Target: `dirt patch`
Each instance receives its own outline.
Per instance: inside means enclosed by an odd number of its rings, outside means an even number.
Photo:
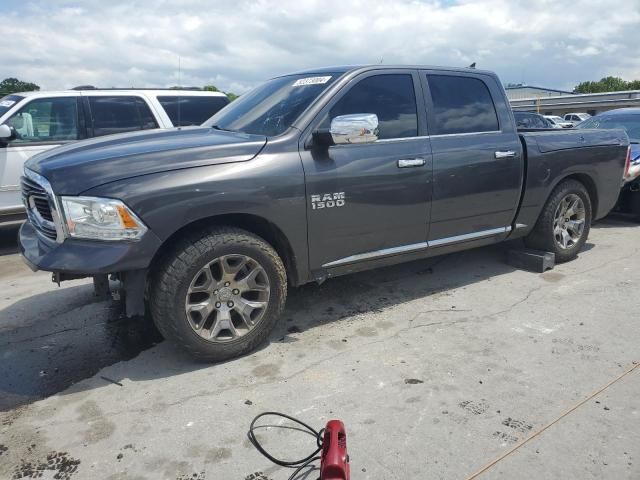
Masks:
[[[25,478],[42,478],[45,472],[54,472],[53,478],[56,480],[69,480],[76,473],[81,461],[70,456],[65,452],[54,452],[49,453],[44,460],[33,462],[22,460],[19,466],[15,468],[12,480],[17,480]]]
[[[485,412],[489,407],[488,403],[483,399],[482,400],[476,401],[470,400],[472,401],[464,401],[459,404],[460,408],[462,408],[467,411],[475,415],[479,415]]]
[[[89,443],[93,444],[110,437],[115,430],[115,424],[106,418],[98,405],[95,401],[91,400],[81,404],[77,409],[78,414],[79,412],[78,421],[85,422],[88,424],[89,428],[83,432],[83,437],[84,443]]]
[[[231,449],[225,448],[213,448],[208,451],[205,458],[205,463],[212,463],[214,464],[232,458],[232,453]]]
[[[263,364],[259,365],[252,370],[253,375],[260,378],[271,377],[276,376],[280,370],[280,366],[276,364]]]

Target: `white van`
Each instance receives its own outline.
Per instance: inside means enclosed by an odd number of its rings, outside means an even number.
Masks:
[[[24,208],[20,192],[20,179],[25,161],[32,156],[45,150],[73,141],[111,134],[158,128],[171,128],[177,126],[199,125],[229,103],[228,97],[220,92],[169,89],[163,90],[115,89],[99,89],[86,87],[67,91],[51,92],[41,91],[11,94],[0,99],[0,223],[24,218]]]

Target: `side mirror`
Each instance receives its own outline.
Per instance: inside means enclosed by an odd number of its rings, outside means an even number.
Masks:
[[[0,141],[4,141],[5,142],[15,137],[15,130],[11,127],[5,124],[1,124],[3,125],[0,125]]]
[[[364,143],[374,143],[378,138],[378,128],[379,124],[377,115],[370,113],[364,113],[360,114],[353,114],[338,116],[331,121],[330,132],[334,145]]]

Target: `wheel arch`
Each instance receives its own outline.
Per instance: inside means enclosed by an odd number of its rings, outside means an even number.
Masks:
[[[154,256],[150,264],[152,269],[164,255],[168,251],[175,247],[178,242],[186,235],[208,228],[218,226],[234,227],[242,229],[261,237],[273,247],[284,263],[289,285],[296,286],[301,283],[301,276],[298,269],[300,265],[289,239],[277,225],[266,219],[257,215],[244,214],[221,214],[196,220],[183,226],[171,234],[163,243]]]
[[[588,173],[571,173],[560,178],[549,190],[545,203],[546,203],[556,187],[563,182],[567,180],[575,180],[583,184],[588,193],[591,204],[592,220],[598,217],[597,215],[599,204],[598,192],[596,184],[593,178]]]

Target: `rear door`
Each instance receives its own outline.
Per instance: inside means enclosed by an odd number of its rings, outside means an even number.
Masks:
[[[227,96],[181,95],[158,95],[158,101],[175,127],[184,126],[199,126],[208,119],[229,103]]]
[[[85,109],[88,120],[88,128],[89,136],[96,137],[113,134],[158,128],[159,126],[147,103],[140,96],[98,94],[83,94],[85,99]]]
[[[308,237],[311,269],[339,267],[426,248],[426,241],[431,193],[431,150],[425,127],[426,119],[418,75],[416,70],[386,70],[365,73],[355,78],[330,101],[303,136],[301,153],[307,187]],[[342,145],[320,148],[304,148],[304,139],[309,139],[313,130],[328,128],[332,119],[337,116],[356,113],[375,113],[379,120],[379,138],[375,143]]]
[[[523,163],[519,138],[515,130],[510,110],[505,103],[503,92],[492,76],[479,74],[424,70],[420,76],[425,90],[433,161],[433,193],[430,230],[428,238],[431,247],[502,234],[509,229],[519,201],[523,174]]]

